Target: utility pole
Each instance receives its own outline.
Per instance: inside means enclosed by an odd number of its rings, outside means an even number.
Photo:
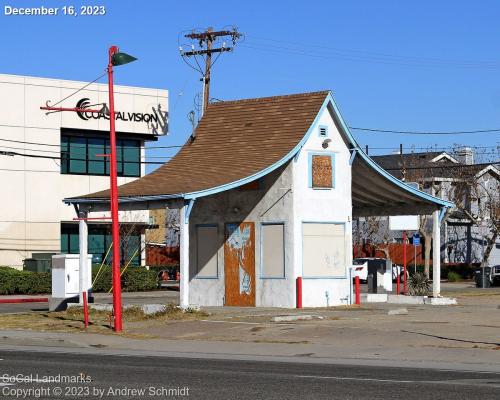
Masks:
[[[188,64],[194,69],[200,72],[202,76],[201,80],[203,83],[203,91],[202,114],[206,109],[210,100],[210,78],[212,66],[221,54],[225,52],[229,52],[233,51],[237,40],[243,35],[235,29],[229,30],[214,31],[212,27],[208,27],[206,31],[202,32],[192,32],[183,36],[194,41],[198,41],[198,50],[193,43],[190,51],[184,51],[180,45],[180,54]],[[232,41],[233,47],[226,46],[226,42],[223,42],[221,47],[214,48],[214,42],[223,37],[227,37]],[[204,57],[205,65],[204,71],[196,57]],[[191,64],[186,60],[192,56],[196,64]],[[212,54],[219,54],[213,61]]]

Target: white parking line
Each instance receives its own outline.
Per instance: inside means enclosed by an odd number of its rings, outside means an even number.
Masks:
[[[382,379],[368,378],[363,378],[347,377],[325,376],[316,376],[302,375],[298,375],[295,377],[302,378],[324,379],[344,380],[363,381],[389,382],[398,383],[414,383],[417,381],[405,380]]]

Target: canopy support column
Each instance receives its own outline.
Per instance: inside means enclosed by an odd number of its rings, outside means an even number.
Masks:
[[[79,303],[83,305],[83,292],[86,291],[88,296],[88,289],[87,285],[88,279],[88,234],[88,224],[87,220],[88,216],[88,212],[86,208],[80,205],[78,214],[79,222]]]
[[[180,211],[180,280],[179,284],[180,292],[180,306],[183,308],[189,307],[189,231],[189,215],[193,205],[193,201],[184,204]]]
[[[439,209],[433,212],[433,236],[432,240],[433,252],[433,297],[435,298],[440,296],[440,278],[441,274],[440,251],[440,222],[441,222]]]

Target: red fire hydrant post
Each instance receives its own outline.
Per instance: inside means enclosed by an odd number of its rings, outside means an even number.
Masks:
[[[296,308],[300,309],[301,307],[302,309],[302,277],[297,277],[296,282]]]
[[[89,323],[88,305],[87,300],[87,292],[85,291],[81,294],[83,294],[83,306],[84,318],[84,322],[85,328],[87,328]]]
[[[360,305],[360,280],[359,276],[356,276],[355,279],[355,303],[356,305]]]

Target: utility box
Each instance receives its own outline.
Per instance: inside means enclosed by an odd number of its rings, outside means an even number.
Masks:
[[[475,270],[475,279],[476,287],[481,288],[489,288],[491,285],[490,277],[491,271],[491,267],[480,267]]]
[[[392,291],[392,261],[387,259],[377,258],[365,258],[368,264],[368,293],[384,293]]]
[[[56,253],[32,253],[32,257],[24,259],[24,270],[28,271],[41,273],[44,272],[51,272],[52,262],[52,257]]]
[[[52,256],[52,296],[49,302],[49,307],[50,311],[59,311],[67,309],[67,303],[78,303],[80,294],[79,281],[79,272],[80,268],[79,261],[79,254],[60,254]],[[92,255],[88,255],[87,260],[87,277],[85,286],[82,291],[86,289],[89,300],[92,283]]]

